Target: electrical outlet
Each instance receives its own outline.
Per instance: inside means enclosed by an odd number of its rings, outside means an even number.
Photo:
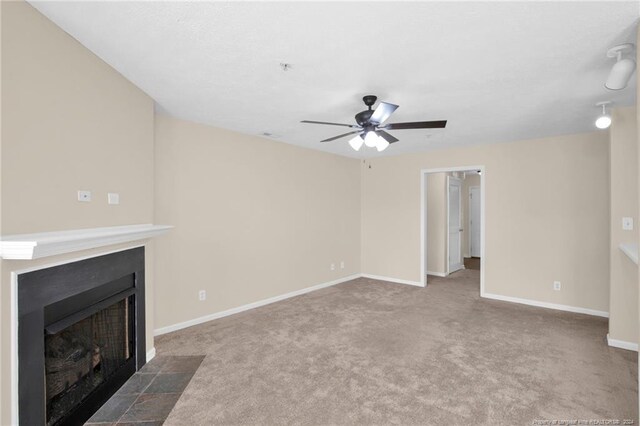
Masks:
[[[204,290],[200,290],[198,295],[199,297],[199,301],[203,301],[206,300],[206,291]]]
[[[346,262],[342,261],[340,263],[340,268],[343,269],[345,268],[345,263]]]
[[[553,289],[556,291],[560,291],[561,289],[561,282],[559,281],[554,281],[553,284]]]
[[[330,266],[330,270],[333,271],[335,270],[335,265],[333,262]]]
[[[83,202],[90,202],[91,200],[91,191],[85,190],[78,190],[77,193],[77,197],[78,201]]]

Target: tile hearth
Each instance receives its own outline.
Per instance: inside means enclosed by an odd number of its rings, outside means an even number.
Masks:
[[[93,415],[85,425],[139,425],[153,426],[162,425],[203,360],[205,356],[158,356],[148,363],[138,372],[133,375],[118,392]]]

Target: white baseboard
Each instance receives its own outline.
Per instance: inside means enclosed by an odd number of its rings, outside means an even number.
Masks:
[[[441,277],[445,277],[448,275],[445,273],[439,272],[427,271],[426,274],[429,275]]]
[[[417,281],[413,281],[400,279],[389,277],[375,275],[367,274],[361,274],[360,276],[364,278],[366,278],[384,281],[396,283],[409,285],[421,287],[424,287],[423,284]]]
[[[156,355],[156,351],[155,347],[152,347],[146,354],[146,362],[148,362],[152,360]]]
[[[293,297],[311,292],[352,280],[361,277],[360,273],[310,287],[309,287],[266,299],[244,305],[226,310],[168,326],[162,327],[154,330],[154,335],[156,336],[168,333],[217,319],[263,306]]]
[[[608,318],[609,317],[609,313],[605,311],[601,311],[585,308],[538,301],[513,297],[494,294],[484,293],[480,297],[491,299],[516,303],[545,308],[590,315]]]
[[[609,334],[607,334],[607,342],[609,346],[624,349],[638,352],[638,344],[636,343],[629,342],[610,338]]]

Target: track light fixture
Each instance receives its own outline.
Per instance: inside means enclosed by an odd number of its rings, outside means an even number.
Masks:
[[[606,129],[610,126],[612,121],[610,115],[606,111],[606,107],[612,103],[607,101],[608,102],[600,102],[596,104],[598,107],[602,107],[602,114],[596,119],[595,124],[598,129]]]
[[[616,62],[612,68],[605,84],[605,87],[610,90],[620,90],[626,87],[636,68],[636,63],[631,57],[624,57],[625,54],[629,54],[633,52],[636,47],[630,43],[625,43],[612,48],[607,52],[607,56],[611,58],[617,58]]]

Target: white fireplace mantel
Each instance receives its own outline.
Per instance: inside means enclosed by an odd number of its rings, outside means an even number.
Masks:
[[[0,258],[5,259],[30,260],[67,253],[101,247],[109,245],[147,239],[167,232],[173,226],[165,225],[140,224],[134,225],[72,230],[53,232],[0,236]]]

